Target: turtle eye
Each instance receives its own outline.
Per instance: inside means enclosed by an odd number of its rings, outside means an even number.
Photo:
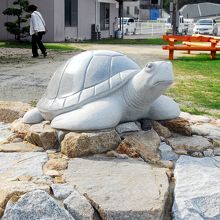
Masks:
[[[152,62],[150,63],[148,63],[145,68],[145,69],[147,72],[151,72],[153,68],[153,66],[154,66]]]
[[[153,65],[154,64],[150,63],[149,64],[148,63],[146,67],[150,69],[150,67],[151,69]]]

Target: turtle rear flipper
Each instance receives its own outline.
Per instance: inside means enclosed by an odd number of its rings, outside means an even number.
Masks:
[[[37,109],[39,108],[34,108],[27,112],[26,113],[23,117],[22,121],[25,123],[29,124],[33,124],[42,122],[44,119],[41,114],[39,110]]]

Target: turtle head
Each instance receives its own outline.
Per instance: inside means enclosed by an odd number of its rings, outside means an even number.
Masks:
[[[148,87],[157,87],[161,85],[164,85],[168,87],[173,81],[173,71],[172,64],[171,62],[163,61],[155,61],[157,62],[152,62],[148,63],[142,71],[144,72],[139,75],[145,74],[146,76],[142,78],[145,79],[145,83],[146,83]]]
[[[151,62],[146,65],[142,70],[133,77],[130,89],[132,90],[135,95],[135,96],[139,103],[150,103],[154,101],[157,98],[164,93],[167,88],[172,84],[173,80],[173,71],[172,64],[171,62],[163,61],[157,61],[155,62]]]

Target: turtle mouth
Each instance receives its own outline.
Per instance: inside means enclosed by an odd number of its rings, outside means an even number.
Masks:
[[[153,87],[159,85],[169,85],[173,83],[173,80],[168,80],[166,81],[159,81],[155,83],[152,85]]]

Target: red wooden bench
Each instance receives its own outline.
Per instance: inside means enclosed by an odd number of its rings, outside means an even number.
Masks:
[[[169,45],[162,46],[164,50],[169,50],[169,60],[173,60],[174,58],[174,52],[175,50],[179,50],[188,51],[189,54],[191,50],[192,51],[210,51],[211,59],[215,59],[216,53],[216,51],[220,51],[220,47],[216,45],[220,40],[220,39],[210,36],[183,36],[165,35],[164,34],[163,39],[169,42]],[[211,44],[209,45],[198,45],[191,43],[192,42],[198,42],[202,43],[203,42],[207,42]],[[173,44],[176,42],[184,42],[184,44],[177,45]],[[190,42],[190,43],[189,44],[186,42]]]

